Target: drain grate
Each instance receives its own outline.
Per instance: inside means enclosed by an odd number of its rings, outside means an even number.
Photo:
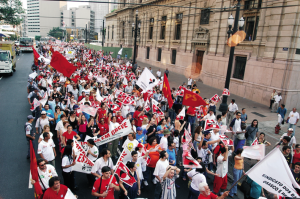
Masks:
[[[266,117],[266,116],[256,112],[250,112],[258,116],[262,117]]]

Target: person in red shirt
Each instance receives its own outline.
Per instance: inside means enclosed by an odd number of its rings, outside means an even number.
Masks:
[[[144,118],[149,118],[146,116],[144,111],[141,111],[141,112],[138,117],[138,122],[136,124],[137,127],[141,127],[142,125],[142,121],[143,123]]]
[[[102,177],[96,180],[93,187],[91,195],[99,198],[100,199],[114,199],[114,190],[118,191],[120,190],[119,185],[116,180],[116,179],[112,174],[111,176],[111,171],[110,167],[106,166],[105,166],[101,168],[102,176]],[[111,178],[113,178],[111,184],[109,184]],[[107,188],[108,187],[109,187],[108,192],[106,192]]]
[[[194,132],[194,129],[196,121],[196,108],[194,107],[189,107],[186,113],[188,116],[188,122],[187,126],[189,126],[190,123],[191,126],[191,132]]]
[[[98,135],[102,136],[109,132],[109,126],[108,126],[106,122],[105,124],[104,118],[101,118],[100,121],[100,123],[98,123],[99,131],[100,129],[100,134]]]
[[[118,111],[117,114],[116,118],[117,116],[117,121],[120,125],[122,123],[124,119],[121,114],[121,111]]]
[[[225,147],[224,143],[221,141],[219,143],[215,148],[213,152],[213,163],[216,167],[216,160],[217,158],[221,153],[220,149]]]
[[[104,103],[102,104],[101,105],[101,109],[98,109],[97,114],[98,112],[98,120],[100,123],[101,118],[106,118],[107,117],[107,113],[106,104]]]
[[[229,191],[224,192],[221,196],[218,196],[211,192],[209,188],[207,183],[205,182],[203,182],[199,184],[199,189],[200,193],[198,199],[223,199],[227,197],[229,193]]]
[[[58,199],[65,198],[66,195],[68,191],[68,187],[62,184],[60,184],[60,180],[59,177],[55,176],[56,177],[52,177],[49,181],[49,187],[45,192],[43,196],[43,199]]]
[[[74,131],[73,130],[71,125],[68,125],[67,127],[67,131],[62,134],[63,138],[63,143],[65,147],[66,145],[67,140],[71,139],[73,140],[74,135],[78,141],[79,140],[81,139],[79,135]]]
[[[141,113],[142,109],[141,105],[140,107],[139,105],[133,115],[133,118],[135,121],[137,125],[139,114]]]
[[[80,102],[84,97],[85,99],[85,93],[86,92],[82,91],[82,95],[78,97],[78,102]]]

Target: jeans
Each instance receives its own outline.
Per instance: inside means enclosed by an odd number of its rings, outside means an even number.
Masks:
[[[188,116],[188,126],[190,123],[191,127],[191,133],[193,136],[194,132],[194,129],[196,120],[196,116]]]
[[[243,148],[244,144],[245,146],[245,141],[247,140],[243,139],[245,140],[240,140],[236,138],[234,140],[234,149],[236,153],[237,149],[242,148]]]
[[[200,192],[199,190],[194,190],[190,185],[189,189],[191,196],[187,199],[198,199]]]
[[[154,179],[154,175],[153,175],[155,168],[149,167],[147,165],[146,170],[144,173],[146,175],[142,176],[144,177],[144,181],[148,181],[149,180],[147,179],[152,180]]]
[[[168,112],[169,116],[171,120],[171,122],[174,122],[176,118],[176,114],[174,110],[173,109],[169,109]]]
[[[240,170],[233,168],[233,174],[234,180],[233,184],[239,180],[243,174],[243,170]],[[232,196],[237,193],[237,183],[231,190],[229,194],[231,196]]]
[[[160,199],[161,194],[162,192],[162,188],[160,182],[157,182],[156,187],[155,185],[154,199]]]
[[[293,131],[292,136],[296,135],[295,134],[295,129],[296,125],[294,124],[290,124],[289,122],[289,127],[287,128],[293,128]]]
[[[30,157],[30,141],[27,141],[28,145],[28,150],[27,157]],[[35,143],[33,139],[32,142],[33,148],[35,151]]]

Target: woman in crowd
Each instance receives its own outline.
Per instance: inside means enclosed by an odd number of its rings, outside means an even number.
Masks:
[[[203,127],[199,126],[195,129],[194,136],[194,140],[193,144],[195,149],[197,149],[199,144],[201,141],[202,132],[202,128]]]
[[[233,184],[237,182],[240,179],[244,172],[244,157],[241,156],[243,150],[244,149],[240,148],[236,150],[236,155],[234,157],[234,161],[233,174],[234,180]],[[235,194],[237,197],[237,183],[231,190],[229,194],[230,197],[233,198]]]
[[[76,117],[76,113],[75,111],[71,111],[69,116],[68,119],[70,125],[72,126],[74,132],[75,131],[77,134],[78,132],[78,118]]]
[[[251,124],[252,125],[247,126],[245,136],[247,137],[246,140],[246,145],[249,146],[251,145],[257,136],[258,128],[258,120],[254,119]]]
[[[127,138],[124,143],[122,147],[123,148],[127,147],[127,148],[130,152],[134,151],[137,146],[139,143],[136,139],[136,135],[133,133],[129,133]],[[139,126],[138,128],[140,128]]]
[[[128,198],[132,199],[137,198],[137,196],[141,194],[141,190],[140,179],[137,170],[137,168],[134,162],[127,162],[126,165],[130,171],[131,176],[133,176],[134,177],[136,181],[133,185],[134,186],[130,186],[125,183],[124,184],[121,180],[119,181],[121,189],[125,192],[122,195],[121,193],[121,198],[127,199],[128,196]],[[125,197],[126,195],[127,197]]]
[[[60,110],[62,109],[58,106],[56,106],[55,109],[54,117],[56,124],[60,121],[61,115],[65,113],[64,112]]]
[[[78,133],[82,141],[85,141],[86,133],[87,120],[84,114],[80,113],[78,121]]]
[[[62,174],[64,181],[64,185],[66,185],[73,193],[74,191],[74,172],[72,172],[72,168],[76,163],[75,158],[76,157],[72,156],[72,146],[66,146],[64,150],[64,151],[62,159],[62,165],[61,163],[62,169]]]
[[[300,162],[300,144],[296,144],[295,147],[295,149],[293,155],[293,160],[292,165],[294,169],[295,163]]]
[[[80,136],[75,132],[72,130],[72,126],[70,125],[68,125],[67,130],[67,131],[63,133],[62,137],[63,145],[66,146],[66,144],[67,140],[72,139],[73,139],[75,136],[76,140],[80,140]]]

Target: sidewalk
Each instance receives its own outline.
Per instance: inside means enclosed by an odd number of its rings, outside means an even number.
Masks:
[[[272,149],[274,145],[279,139],[283,133],[287,132],[288,124],[284,124],[281,128],[282,129],[279,134],[275,134],[275,127],[277,123],[277,113],[272,113],[269,107],[236,95],[232,94],[228,97],[228,104],[234,98],[237,105],[240,111],[244,108],[246,108],[246,112],[248,116],[247,124],[251,124],[252,120],[256,118],[259,122],[259,132],[264,132],[266,135],[266,140],[270,142],[272,146],[266,148],[267,153]],[[201,98],[210,98],[217,93],[221,97],[223,90],[217,89],[208,85],[206,85],[200,82],[197,82],[197,86],[200,91]],[[170,71],[168,79],[171,87],[175,87],[177,89],[183,82],[187,82],[187,78],[182,74],[178,74]],[[162,75],[164,74],[165,69],[159,68],[155,66],[140,62],[138,62],[138,66],[152,68],[153,72],[156,77],[156,70],[161,69]],[[300,140],[300,134],[298,133],[299,127],[296,127],[295,134],[296,140]],[[291,110],[287,110],[286,119]],[[219,102],[217,106],[219,106],[221,102]]]

